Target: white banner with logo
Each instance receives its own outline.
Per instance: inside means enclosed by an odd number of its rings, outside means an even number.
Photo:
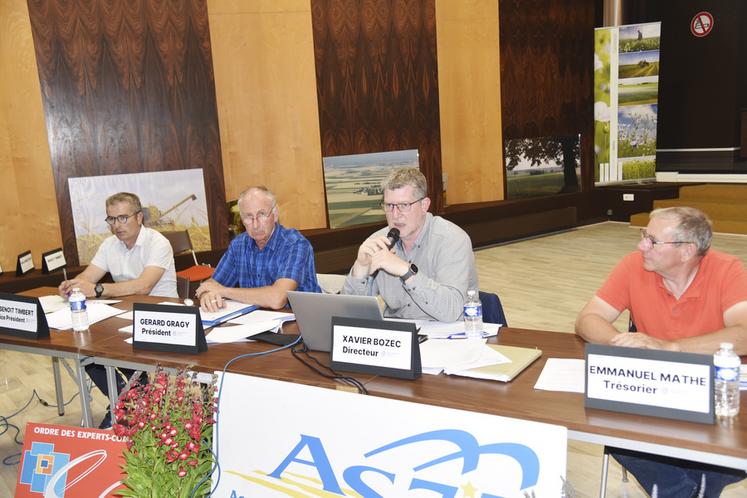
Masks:
[[[215,496],[274,497],[336,496],[401,497],[471,496],[484,498],[538,496],[560,496],[566,469],[567,429],[563,427],[466,411],[438,407],[234,374],[225,374],[221,393],[218,429],[214,443],[221,469],[220,481]]]

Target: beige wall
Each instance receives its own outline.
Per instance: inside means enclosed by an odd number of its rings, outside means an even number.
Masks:
[[[309,0],[208,0],[208,5],[224,173],[227,199],[233,199],[248,185],[263,184],[275,192],[280,205],[281,223],[298,228],[326,228],[326,218],[316,86],[310,4]]]
[[[279,195],[282,223],[299,228],[317,228],[326,226],[310,5],[310,0],[208,0],[208,5],[226,193],[231,200],[248,184],[265,184]],[[498,0],[436,0],[442,154],[443,170],[448,176],[447,201],[451,204],[503,199],[499,69]],[[0,209],[0,264],[6,272],[14,270],[16,254],[31,248],[38,268],[40,252],[62,245],[49,150],[26,0],[0,0]]]
[[[36,267],[41,268],[40,254],[44,251],[61,246],[60,228],[39,82],[26,0],[0,0],[0,264],[6,273],[15,271],[17,254],[31,249]]]
[[[499,200],[503,199],[503,169],[501,120],[498,0],[436,0],[436,11],[442,162],[442,172],[448,176],[446,203],[453,204]]]

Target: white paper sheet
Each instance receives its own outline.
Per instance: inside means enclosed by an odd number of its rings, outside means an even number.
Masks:
[[[409,323],[414,323],[418,329],[419,334],[427,335],[431,339],[466,339],[464,321],[450,322],[443,322],[424,320],[414,320],[394,318],[387,318],[384,320],[391,321]],[[485,338],[496,336],[500,330],[501,324],[484,323],[482,337]]]
[[[536,389],[554,391],[584,393],[585,391],[584,379],[585,369],[585,360],[581,359],[571,359],[549,358],[546,363],[534,387]]]
[[[110,306],[105,304],[101,304],[91,300],[87,305],[89,324],[93,324],[111,317],[122,313],[122,310]],[[70,309],[66,307],[47,315],[47,321],[50,328],[65,330],[72,328],[72,319]]]
[[[466,369],[477,364],[482,356],[483,350],[485,347],[485,339],[464,339],[466,340],[445,341],[429,340],[420,344],[421,362],[422,368],[459,369]]]
[[[466,368],[460,365],[450,368],[445,368],[445,373],[449,375],[462,375],[466,370],[499,364],[511,363],[511,360],[496,350],[486,345],[481,350],[481,354],[479,358],[475,363],[468,366]]]
[[[121,302],[123,300],[117,299],[98,299],[94,300],[88,300],[88,303],[107,304],[111,305],[112,304],[116,304]]]
[[[249,324],[261,322],[265,322],[269,320],[275,320],[278,324],[281,322],[295,320],[295,315],[291,313],[272,311],[260,310],[256,310],[252,312],[229,320],[228,323],[237,324]]]
[[[47,295],[39,298],[43,311],[46,314],[54,312],[69,306],[68,302],[62,297],[58,295]]]
[[[245,339],[257,334],[268,331],[276,331],[281,323],[276,320],[264,320],[266,321],[239,325],[216,327],[212,329],[210,333],[205,336],[208,343],[220,343],[245,342]]]

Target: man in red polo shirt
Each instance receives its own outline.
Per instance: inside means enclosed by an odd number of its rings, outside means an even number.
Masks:
[[[732,342],[738,355],[747,355],[747,274],[741,259],[710,249],[712,235],[711,222],[703,212],[688,206],[652,210],[647,228],[642,230],[637,252],[627,255],[614,269],[602,287],[580,312],[575,325],[576,333],[588,342],[620,346],[714,354],[722,342]],[[650,494],[656,483],[659,497],[718,496],[725,485],[743,479],[745,473],[638,453],[619,454],[613,453],[614,457],[634,475]],[[612,325],[625,309],[630,311],[632,333],[621,333]]]

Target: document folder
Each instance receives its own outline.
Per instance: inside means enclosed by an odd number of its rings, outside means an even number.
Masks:
[[[215,312],[207,312],[200,309],[200,314],[203,327],[213,327],[220,324],[237,317],[251,312],[259,308],[255,305],[247,305],[247,304],[229,300],[224,300],[225,307]]]
[[[542,355],[542,351],[538,349],[527,348],[501,345],[489,344],[489,346],[502,354],[511,360],[511,362],[470,369],[454,373],[457,375],[475,378],[508,382],[512,380],[520,373]]]

